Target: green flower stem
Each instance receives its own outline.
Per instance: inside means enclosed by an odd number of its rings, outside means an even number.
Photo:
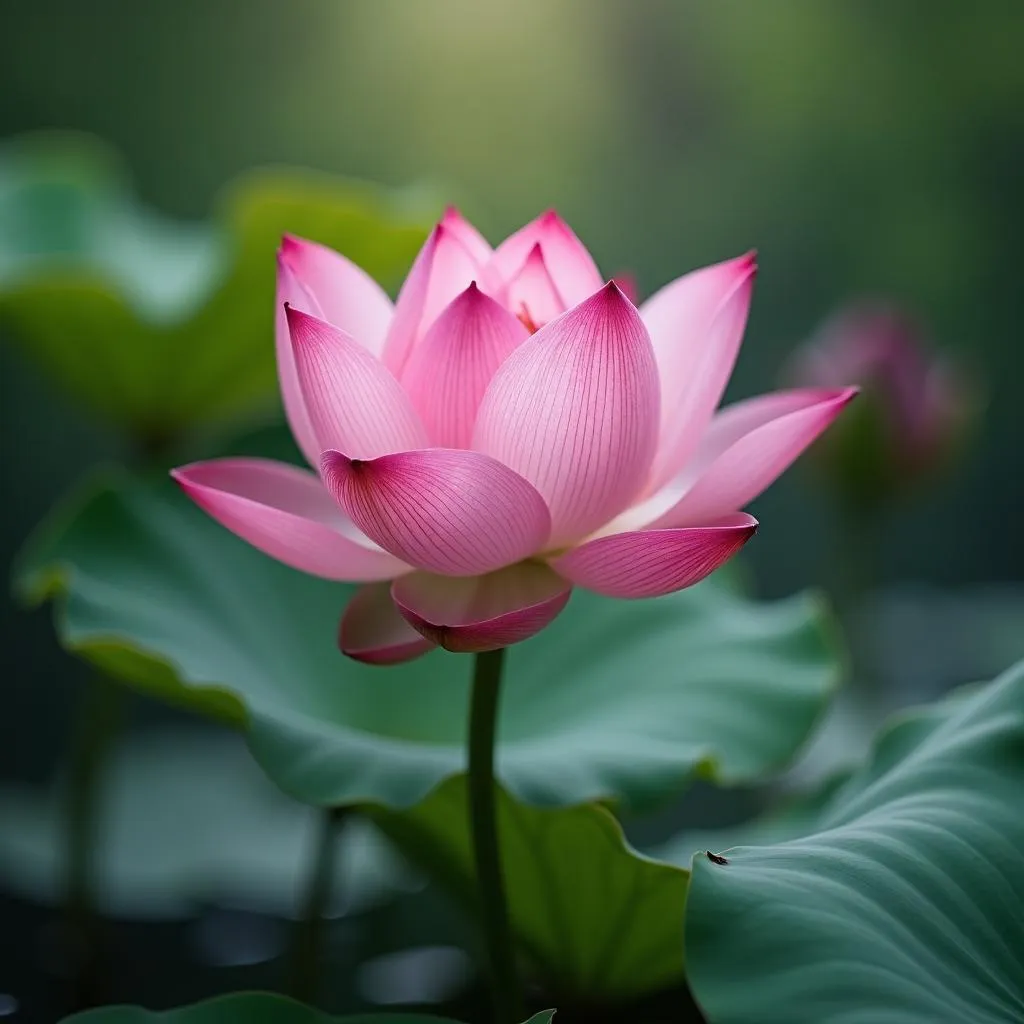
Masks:
[[[522,1019],[520,990],[516,971],[515,952],[509,921],[498,839],[495,793],[494,754],[504,649],[476,654],[470,709],[468,773],[469,815],[479,894],[479,903],[495,1012],[495,1024],[511,1024]]]
[[[833,595],[837,608],[842,616],[855,613],[866,595],[878,585],[878,552],[881,523],[877,513],[872,510],[856,511],[848,508],[840,511],[836,521],[837,528]]]
[[[104,1001],[102,959],[94,894],[94,856],[96,849],[105,769],[123,717],[124,692],[118,685],[105,678],[97,676],[89,680],[82,696],[69,755],[64,807],[64,874],[65,938],[71,965],[72,991],[69,998],[73,1009],[84,1009]]]
[[[884,694],[870,667],[870,659],[865,656],[863,629],[858,628],[858,615],[864,611],[867,600],[880,584],[879,561],[883,508],[853,509],[847,506],[836,519],[837,547],[833,559],[834,568],[831,595],[835,611],[847,637],[848,670],[854,687],[853,694],[872,704],[884,705]]]
[[[329,808],[319,812],[319,831],[316,838],[292,949],[289,993],[301,1002],[315,1003],[318,993],[323,956],[324,917],[332,894],[331,889],[339,833],[349,813],[348,808]]]

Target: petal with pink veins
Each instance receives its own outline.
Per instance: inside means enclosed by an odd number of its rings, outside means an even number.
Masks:
[[[328,247],[286,234],[281,243],[280,258],[315,301],[319,309],[307,309],[299,302],[291,303],[298,308],[321,318],[344,331],[376,356],[380,354],[393,312],[393,306],[388,296],[372,277],[354,263]]]
[[[604,282],[590,253],[565,222],[553,210],[545,213],[509,237],[498,246],[490,262],[485,269],[481,284],[489,293],[494,294],[509,283],[526,261],[533,247],[539,244],[556,289],[567,306],[574,306],[600,290]]]
[[[318,466],[322,446],[317,442],[299,381],[288,323],[287,306],[314,316],[322,317],[322,311],[315,299],[297,278],[279,251],[277,255],[277,280],[275,322],[275,343],[278,381],[286,417],[294,439],[309,464],[314,467]]]
[[[298,570],[326,578],[356,582],[389,579],[409,569],[405,564],[373,543],[343,514],[316,475],[306,470],[270,460],[251,458],[228,458],[190,464],[173,470],[171,474],[186,494],[214,519],[264,553]]]
[[[452,576],[470,576],[486,573],[514,563],[542,549],[550,533],[550,517],[544,501],[531,484],[499,461],[477,452],[444,448],[399,453],[368,461],[354,460],[338,452],[325,452],[321,463],[325,484],[354,522],[381,547],[418,568]]]
[[[319,451],[340,448],[359,458],[371,458],[397,451],[418,448],[427,444],[427,434],[408,397],[392,374],[372,355],[343,331],[319,319],[289,307],[287,314],[298,379]]]
[[[474,282],[443,311],[412,354],[403,377],[403,386],[426,428],[432,443],[445,448],[469,448],[480,402],[496,370],[528,335],[526,327],[503,307],[480,291]]]
[[[341,651],[355,660],[374,665],[391,665],[411,660],[433,649],[436,644],[414,629],[400,613],[391,596],[389,583],[375,583],[358,588],[341,617],[338,640]]]
[[[650,598],[674,592],[699,582],[737,553],[757,530],[757,520],[744,513],[734,513],[704,525],[675,529],[658,529],[619,533],[591,540],[551,561],[553,568],[573,583],[603,595],[619,598]]]
[[[646,477],[656,442],[658,418],[658,379],[650,342],[637,312],[613,283],[541,329],[514,351],[498,370],[481,403],[472,447],[496,458],[532,483],[547,502],[552,518],[551,546],[560,546],[585,536],[627,507],[635,499]]]
[[[838,390],[809,389],[773,393],[732,405],[715,416],[691,462],[674,480],[622,517],[628,528],[660,528],[692,525],[743,507],[763,491],[830,425],[858,391],[854,388]]]
[[[450,651],[472,653],[497,649],[528,639],[551,623],[564,608],[571,594],[571,584],[541,563],[521,562],[486,575],[458,578],[419,572],[403,576],[392,583],[391,594],[402,615],[424,637]]]
[[[399,294],[384,345],[382,361],[397,378],[401,378],[411,352],[443,309],[479,275],[480,267],[457,233],[442,222],[436,226],[417,256]]]
[[[624,272],[614,275],[612,279],[633,305],[639,305],[639,289],[635,274]]]
[[[749,310],[756,268],[754,252],[743,257],[694,271],[663,287],[640,307],[641,316],[650,334],[657,361],[661,390],[661,421],[658,444],[648,488],[652,493],[684,466],[695,449],[728,383],[741,344]]]
[[[491,247],[480,233],[469,221],[464,218],[458,209],[453,206],[448,206],[439,224],[454,234],[477,264],[481,267],[488,262],[493,252]]]
[[[563,313],[567,307],[556,287],[546,264],[540,245],[536,244],[531,250],[524,264],[508,283],[505,294],[505,302],[508,309],[533,332]]]

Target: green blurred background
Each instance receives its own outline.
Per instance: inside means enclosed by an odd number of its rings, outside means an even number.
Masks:
[[[962,359],[986,388],[987,408],[964,464],[891,517],[876,553],[883,578],[957,586],[1024,579],[1024,540],[1015,525],[1024,506],[1020,235],[1024,217],[1024,5],[1020,1],[746,0],[521,0],[517,3],[290,0],[183,0],[162,4],[107,0],[38,0],[4,6],[0,48],[0,139],[45,127],[94,132],[123,154],[143,201],[169,215],[196,221],[208,215],[221,188],[242,170],[271,163],[304,166],[394,185],[420,184],[453,201],[495,241],[546,207],[556,206],[589,245],[606,274],[632,272],[643,296],[687,269],[758,248],[761,268],[750,327],[729,397],[741,397],[777,386],[785,356],[840,304],[867,295],[903,303],[926,323],[937,345]],[[0,542],[6,565],[42,513],[95,461],[124,454],[119,441],[71,406],[5,345],[0,352],[3,446]],[[66,738],[78,669],[56,651],[46,610],[31,615],[4,604],[0,661],[6,690],[0,719],[0,766],[3,776],[41,782],[49,777]],[[760,592],[774,596],[829,577],[836,541],[829,508],[804,470],[791,473],[753,507],[764,525],[749,553]]]

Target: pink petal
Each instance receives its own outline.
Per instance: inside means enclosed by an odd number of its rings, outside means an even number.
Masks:
[[[412,354],[403,377],[403,386],[425,425],[432,443],[446,448],[469,448],[480,402],[495,372],[508,356],[528,335],[526,328],[499,304],[481,292],[474,283],[443,311]]]
[[[653,492],[684,466],[696,447],[724,391],[736,359],[747,320],[756,268],[753,252],[743,257],[694,271],[665,286],[643,304],[640,313],[649,331],[658,364],[662,398],[660,435],[648,489]]]
[[[548,625],[564,608],[571,594],[571,585],[542,563],[522,562],[486,575],[459,578],[414,572],[394,581],[391,590],[392,598],[409,624],[431,641],[451,651],[472,653],[500,648],[529,638]]]
[[[345,511],[375,542],[416,567],[448,575],[468,576],[486,573],[521,560],[541,549],[549,536],[550,516],[542,498],[528,482],[498,461],[474,451],[430,449],[396,454],[369,461],[353,460],[338,452],[324,452],[322,466],[325,484]]]
[[[356,582],[394,578],[408,567],[368,539],[344,516],[314,473],[272,460],[249,458],[228,458],[190,464],[171,471],[172,476],[191,499],[218,522],[266,554],[294,568],[326,578]]]
[[[658,417],[658,384],[653,352],[638,314],[613,283],[540,330],[521,345],[498,370],[480,405],[473,447],[495,457],[531,482],[545,499],[552,515],[551,545],[558,546],[582,537],[609,520],[635,499],[646,477],[655,446]]]
[[[533,331],[562,314],[567,307],[556,287],[546,264],[540,245],[536,244],[531,250],[524,264],[509,282],[505,294],[506,307]]]
[[[591,255],[565,222],[553,211],[548,211],[512,235],[499,245],[485,271],[481,284],[491,294],[510,281],[523,265],[535,245],[539,244],[557,291],[568,306],[575,306],[602,288],[603,280]]]
[[[367,585],[358,589],[342,615],[339,631],[339,646],[343,653],[358,661],[378,665],[390,665],[412,660],[437,646],[411,627],[399,612],[391,596],[389,583]]]
[[[299,383],[319,450],[342,448],[354,457],[371,458],[397,451],[423,447],[427,442],[426,432],[407,396],[390,372],[371,354],[341,330],[319,319],[289,307],[287,315]]]
[[[418,255],[400,291],[383,349],[383,362],[397,378],[401,377],[413,347],[419,342],[441,311],[479,275],[479,265],[455,232],[443,222],[436,226]]]
[[[462,216],[458,209],[453,206],[448,206],[440,222],[441,226],[452,232],[477,264],[481,267],[488,262],[493,253],[492,248],[474,226]]]
[[[322,315],[319,305],[307,289],[301,284],[279,251],[277,257],[277,283],[275,321],[275,345],[279,386],[287,420],[296,443],[311,466],[317,466],[322,448],[316,439],[299,382],[287,316],[286,305],[317,317]]]
[[[671,593],[699,582],[733,556],[757,530],[757,521],[745,513],[734,513],[706,525],[677,529],[659,529],[620,533],[592,540],[551,561],[553,568],[575,584],[608,596],[624,598],[649,598]]]
[[[281,245],[280,258],[319,307],[307,309],[300,303],[291,303],[303,311],[320,317],[343,331],[376,355],[380,354],[393,312],[393,306],[386,293],[366,272],[343,256],[328,247],[286,234]]]
[[[853,388],[838,390],[802,390],[774,393],[732,405],[715,417],[690,465],[664,488],[622,518],[633,524],[642,523],[652,528],[689,526],[741,508],[768,487],[833,421],[858,391]]]
[[[635,305],[639,305],[639,290],[636,278],[632,273],[624,272],[616,275],[612,278],[629,301]]]

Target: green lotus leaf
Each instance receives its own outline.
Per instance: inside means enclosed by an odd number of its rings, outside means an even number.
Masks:
[[[181,223],[159,216],[136,201],[119,161],[94,140],[75,135],[43,135],[17,140],[0,153],[0,219],[6,227],[0,243],[0,320],[13,340],[67,392],[110,421],[143,439],[164,439],[190,426],[251,413],[273,403],[276,391],[273,339],[274,253],[284,232],[299,234],[339,249],[388,287],[396,288],[426,234],[435,208],[425,197],[298,170],[262,170],[245,175],[227,188],[210,223]]]
[[[115,1006],[90,1010],[64,1019],[69,1024],[185,1024],[457,1024],[436,1016],[395,1012],[363,1014],[339,1017],[331,1015],[278,995],[267,993],[235,993],[185,1007],[164,1011],[154,1011],[132,1006]],[[548,1010],[534,1015],[525,1024],[550,1024],[554,1011]]]
[[[168,481],[112,480],[95,484],[57,515],[31,544],[22,562],[21,587],[28,597],[55,596],[60,640],[114,676],[148,693],[243,727],[256,760],[285,791],[310,804],[370,803],[411,807],[445,778],[462,772],[471,658],[439,651],[402,666],[381,669],[343,659],[335,645],[338,619],[352,588],[302,575],[254,551],[201,513]],[[808,736],[836,686],[837,662],[827,622],[816,599],[805,596],[770,604],[755,604],[713,580],[687,591],[652,601],[622,602],[577,592],[558,621],[532,640],[510,649],[501,718],[497,770],[509,793],[528,804],[561,805],[605,799],[643,808],[664,801],[699,776],[731,783],[753,779],[783,767]]]
[[[668,987],[683,978],[682,923],[688,879],[687,871],[648,859],[629,848],[615,819],[606,808],[594,804],[552,809],[530,807],[499,791],[498,823],[511,923],[520,949],[526,953],[547,990],[567,999],[594,1001],[620,1000]],[[369,815],[397,846],[438,880],[473,912],[476,908],[477,893],[467,817],[466,777],[449,778],[422,802],[407,811],[391,812],[368,808]]]
[[[725,861],[696,855],[686,915],[686,951],[690,984],[711,1024],[875,1024],[888,1021],[904,1024],[1008,1024],[1024,1019],[1024,662],[989,685],[970,688],[937,705],[899,717],[879,738],[866,764],[844,781],[839,779],[802,820],[792,817],[767,845],[715,850]]]

